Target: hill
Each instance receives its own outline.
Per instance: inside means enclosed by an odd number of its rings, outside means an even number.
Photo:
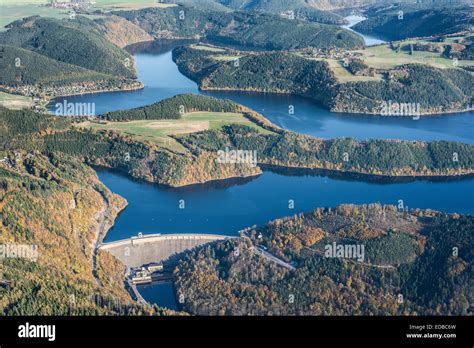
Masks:
[[[185,113],[196,111],[221,112],[235,112],[240,110],[239,106],[233,102],[228,100],[220,100],[215,98],[190,94],[182,94],[161,101],[153,104],[129,110],[123,110],[107,113],[102,116],[104,119],[114,121],[141,120],[179,119]]]
[[[388,178],[408,177],[412,178],[429,176],[452,177],[474,173],[474,146],[451,142],[422,142],[369,140],[360,142],[350,138],[325,140],[284,131],[274,126],[262,116],[242,106],[235,110],[241,115],[230,115],[226,118],[222,108],[236,106],[219,100],[205,97],[183,95],[180,99],[194,101],[192,111],[206,111],[205,119],[211,123],[213,118],[230,121],[215,127],[191,128],[182,134],[179,130],[186,126],[181,119],[173,125],[174,117],[169,118],[166,127],[176,127],[177,133],[167,135],[180,145],[181,151],[177,151],[156,141],[147,141],[140,137],[144,130],[127,132],[115,131],[113,123],[108,130],[106,122],[102,127],[82,127],[72,119],[40,114],[25,110],[19,111],[0,109],[0,149],[11,150],[20,149],[48,154],[58,152],[73,156],[89,164],[111,168],[137,178],[174,187],[182,186],[232,178],[254,176],[262,172],[261,165],[273,165],[282,167],[330,170],[335,172],[365,174],[367,180],[373,175]],[[219,153],[227,150],[249,150],[256,156],[253,161],[220,162]],[[146,134],[153,136],[153,127],[157,127],[155,136],[161,135],[163,125],[150,123]],[[209,113],[213,100],[219,112]],[[186,117],[184,121],[193,122],[193,117]],[[169,103],[164,105],[174,105],[172,98]],[[248,120],[242,124],[242,117]],[[153,117],[140,113],[145,117]]]
[[[433,114],[469,110],[473,96],[474,75],[470,72],[462,69],[450,68],[442,69],[420,64],[405,64],[388,70],[382,69],[371,69],[380,73],[383,78],[372,81],[361,81],[339,82],[327,60],[308,59],[292,53],[281,53],[277,52],[252,54],[231,50],[217,50],[208,49],[204,46],[195,45],[177,48],[173,51],[173,58],[182,73],[196,81],[203,90],[229,90],[263,92],[286,93],[308,97],[316,100],[332,111],[373,114],[382,114],[388,116],[418,116],[422,114]],[[399,112],[400,110],[389,110],[384,113],[384,109],[389,103],[415,106],[411,112]],[[351,60],[346,69],[353,69],[355,60]],[[369,67],[361,63],[364,69],[369,70]]]
[[[109,255],[101,252],[95,258],[94,251],[96,240],[101,240],[119,212],[126,205],[123,199],[111,193],[98,179],[94,171],[74,158],[59,154],[42,155],[35,152],[28,153],[23,151],[10,152],[0,151],[8,159],[0,164],[0,224],[2,228],[0,244],[11,248],[22,246],[24,253],[3,248],[0,263],[0,315],[124,315],[151,314],[153,310],[135,304],[123,286],[123,266]],[[97,273],[93,271],[94,258],[97,265]],[[105,222],[103,231],[100,224],[103,218]]]
[[[382,114],[389,116],[412,116],[469,110],[473,96],[474,75],[467,70],[451,68],[442,69],[420,64],[409,64],[398,66],[392,69],[371,69],[362,63],[363,70],[378,72],[382,78],[368,81],[339,82],[329,63],[335,59],[308,59],[292,53],[251,53],[228,50],[217,51],[198,46],[179,47],[173,51],[173,58],[182,73],[199,83],[200,87],[205,90],[235,90],[261,92],[288,93],[308,97],[316,100],[332,111],[339,112]],[[414,111],[400,113],[399,110],[388,110],[384,114],[384,107],[390,103],[414,106]],[[349,71],[354,68],[353,60],[347,67]]]
[[[29,50],[24,49],[11,46],[0,45],[0,51],[3,57],[0,60],[0,84],[12,87],[23,85],[35,85],[35,84],[55,86],[64,85],[75,83],[101,81],[116,81],[117,79],[113,76],[100,73],[56,60]],[[16,66],[15,62],[18,62],[18,66]]]
[[[111,15],[110,15],[92,20],[83,16],[78,16],[72,21],[68,22],[68,25],[81,30],[90,32],[91,31],[103,37],[117,46],[122,48],[135,43],[141,42],[152,41],[153,37],[136,25],[126,20],[122,17]]]
[[[182,72],[197,81],[203,90],[228,90],[281,93],[286,93],[312,97],[327,105],[337,81],[326,62],[305,59],[293,54],[275,52],[246,56],[226,61],[220,61],[212,58],[217,54],[211,51],[199,50],[192,47],[181,47],[173,50],[173,58]]]
[[[354,33],[336,26],[287,19],[272,15],[244,12],[220,12],[200,10],[191,7],[175,6],[176,7],[146,9],[134,11],[122,11],[113,13],[125,18],[157,38],[201,38],[225,45],[233,45],[248,48],[272,50],[283,50],[306,47],[337,47],[350,48],[363,47],[363,39]]]
[[[313,6],[304,0],[294,0],[290,2],[283,0],[268,0],[264,1],[260,0],[254,1],[230,0],[209,0],[205,1],[199,0],[170,0],[171,3],[183,4],[187,6],[192,6],[201,9],[209,9],[225,11],[235,10],[240,11],[252,11],[272,14],[284,16],[288,16],[292,15],[297,19],[328,24],[344,24],[345,20],[337,14],[321,10]],[[290,11],[293,11],[291,15]]]
[[[254,129],[241,125],[224,126],[221,130],[210,130],[177,137],[180,142],[194,153],[207,152],[215,152],[224,148],[231,150],[245,149],[251,151],[256,151],[259,165],[271,165],[290,168],[328,169],[340,172],[379,175],[387,177],[405,176],[409,177],[437,175],[447,175],[455,173],[472,173],[474,169],[474,146],[460,143],[440,141],[426,142],[418,142],[391,140],[374,140],[358,141],[352,138],[320,139],[289,132],[283,132],[275,134],[260,134]],[[458,154],[457,160],[452,161],[454,152]]]
[[[402,110],[393,110],[384,113],[384,108],[390,103],[409,105],[415,105],[420,114],[431,114],[463,110],[471,108],[471,101],[474,96],[472,87],[474,83],[474,77],[472,73],[459,69],[440,69],[418,64],[410,64],[397,67],[389,72],[388,80],[381,81],[349,82],[340,85],[336,96],[333,100],[331,110],[341,112],[369,113],[396,116],[417,116],[416,112],[399,112]]]
[[[0,33],[0,44],[8,45],[26,49],[58,61],[103,73],[120,77],[135,78],[136,76],[132,57],[125,51],[116,46],[100,35],[93,32],[74,27],[74,20],[60,20],[33,16],[11,23],[8,27],[8,31]],[[130,63],[128,67],[126,63],[127,58]]]
[[[353,29],[359,32],[366,34],[378,35],[389,40],[397,40],[416,37],[426,37],[447,35],[472,30],[472,8],[468,7],[450,8],[434,8],[418,10],[411,10],[402,5],[390,7],[388,10],[377,12],[374,17],[370,17],[366,20],[355,25]],[[399,19],[398,10],[403,12],[402,19]]]
[[[186,294],[182,308],[194,315],[469,315],[473,286],[469,280],[473,270],[473,240],[471,231],[474,227],[473,216],[448,215],[427,210],[400,212],[396,207],[371,204],[362,206],[346,205],[335,208],[320,208],[308,213],[273,221],[264,226],[249,229],[241,239],[220,242],[192,252],[175,268],[174,275],[176,294]],[[274,256],[297,265],[295,271],[283,267],[256,251],[256,247],[265,248]],[[342,253],[335,254],[330,250],[342,247]],[[457,245],[457,252],[453,252],[453,245]]]

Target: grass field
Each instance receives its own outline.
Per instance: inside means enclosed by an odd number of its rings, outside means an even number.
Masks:
[[[412,56],[408,51],[404,51],[396,52],[386,45],[380,45],[371,47],[358,51],[363,55],[363,59],[369,66],[380,69],[388,69],[400,65],[412,63],[417,63],[430,65],[439,68],[447,68],[454,67],[453,60],[441,57],[440,53],[421,51],[414,51]],[[459,66],[468,65],[473,65],[474,61],[461,60],[458,62]]]
[[[61,9],[56,9],[44,7],[34,4],[8,5],[9,1],[5,5],[5,0],[0,0],[0,31],[4,31],[6,25],[16,20],[26,17],[35,15],[39,15],[44,17],[63,18],[68,17],[68,11]]]
[[[194,112],[183,115],[182,119],[174,120],[144,120],[124,122],[112,122],[100,123],[88,121],[78,124],[79,127],[96,129],[101,130],[112,130],[121,133],[131,135],[135,138],[142,141],[150,141],[173,151],[180,152],[186,152],[185,148],[169,136],[175,135],[186,134],[212,129],[219,129],[225,125],[236,124],[246,125],[256,129],[265,134],[270,132],[260,127],[249,120],[239,113]]]
[[[31,97],[29,97],[17,95],[0,92],[0,106],[3,106],[10,109],[17,109],[28,108],[32,106],[33,105],[33,101]]]
[[[101,8],[106,10],[109,9],[117,10],[118,9],[137,9],[153,7],[168,7],[177,6],[174,4],[166,4],[160,3],[156,0],[96,0],[94,6],[96,8]]]
[[[28,16],[39,15],[43,17],[66,18],[69,16],[69,10],[63,9],[59,9],[41,6],[49,2],[46,0],[0,0],[0,31],[4,31],[6,25],[14,21]],[[165,7],[176,6],[173,4],[161,4],[151,0],[96,0],[93,6],[97,9],[109,10],[130,9],[137,9],[149,7]],[[91,18],[96,18],[99,16],[87,16]]]
[[[331,59],[325,59],[328,63],[331,69],[335,74],[337,78],[341,82],[364,81],[377,81],[382,79],[382,75],[368,76],[358,76],[354,75],[345,68],[339,60]]]
[[[212,52],[225,52],[225,49],[219,48],[220,47],[211,46],[203,44],[194,44],[189,46],[192,48],[198,50],[200,50]]]

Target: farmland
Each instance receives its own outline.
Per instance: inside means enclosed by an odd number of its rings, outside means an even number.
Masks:
[[[182,119],[172,120],[143,120],[124,122],[94,122],[88,121],[79,124],[79,127],[100,130],[112,130],[116,132],[133,136],[136,139],[142,141],[149,141],[173,151],[182,152],[186,152],[185,148],[176,141],[172,136],[177,135],[188,134],[213,129],[220,129],[224,126],[232,124],[246,125],[257,129],[263,133],[270,133],[259,127],[239,113],[200,112],[193,112],[183,115]]]

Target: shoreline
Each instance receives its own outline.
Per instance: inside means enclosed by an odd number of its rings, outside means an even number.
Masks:
[[[310,167],[301,167],[262,163],[256,165],[261,169],[262,173],[244,176],[236,176],[205,181],[176,186],[168,184],[151,181],[145,178],[135,177],[128,173],[115,168],[88,164],[93,170],[102,170],[109,171],[120,174],[129,179],[147,183],[151,185],[156,185],[167,190],[174,190],[200,188],[204,188],[216,185],[232,186],[259,178],[263,174],[268,171],[273,172],[281,172],[278,174],[291,176],[291,174],[297,174],[319,176],[326,176],[334,179],[353,180],[359,180],[370,183],[377,182],[388,183],[411,182],[424,180],[431,181],[449,181],[466,180],[474,178],[474,171],[465,173],[455,174],[444,174],[428,175],[424,174],[406,175],[397,175],[375,174],[359,172],[337,170],[335,169]]]
[[[381,115],[381,113],[370,112],[352,111],[338,111],[326,108],[324,106],[321,102],[309,96],[302,95],[296,94],[290,92],[278,91],[263,91],[252,89],[225,88],[215,87],[203,87],[199,85],[199,90],[206,92],[229,92],[248,93],[252,93],[266,95],[283,95],[287,96],[305,98],[317,102],[320,106],[324,108],[331,113],[341,113],[346,114],[352,116],[356,115],[369,116],[375,116],[383,118],[413,118],[421,116],[438,116],[449,115],[459,113],[474,112],[474,106],[470,108],[466,109],[454,110],[435,112],[422,112],[418,115]],[[185,75],[186,77],[191,78],[190,76]],[[194,82],[198,83],[198,82],[192,79]]]
[[[33,99],[38,98],[40,99],[37,104],[33,104],[32,109],[36,106],[43,108],[46,113],[50,113],[47,107],[54,99],[59,98],[63,98],[93,94],[108,93],[122,92],[133,91],[141,90],[145,88],[143,82],[136,80],[136,86],[130,86],[122,88],[118,87],[119,88],[96,89],[88,91],[68,93],[59,93],[54,95],[50,95],[41,97],[37,97],[25,94],[14,92],[10,90],[4,86],[0,86],[0,91],[10,95],[17,96],[28,97]]]
[[[267,170],[271,171],[274,170],[276,171],[283,170],[298,172],[306,172],[310,175],[312,174],[308,172],[319,172],[314,174],[345,179],[350,179],[366,181],[366,182],[383,181],[387,183],[410,182],[421,180],[436,181],[453,181],[474,178],[474,169],[472,172],[457,174],[442,175],[438,174],[434,175],[396,175],[376,174],[348,171],[344,171],[326,168],[304,167],[287,166],[283,165],[273,164],[259,163],[259,165],[263,171]]]

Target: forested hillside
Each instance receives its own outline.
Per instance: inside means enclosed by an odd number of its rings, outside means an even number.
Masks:
[[[190,7],[177,6],[166,8],[155,8],[132,11],[120,11],[113,14],[123,17],[158,38],[200,38],[223,44],[249,48],[272,50],[284,50],[292,48],[315,47],[323,48],[330,47],[356,48],[363,46],[363,39],[354,33],[336,26],[287,19],[272,15],[243,12],[220,12],[200,10]]]
[[[294,168],[306,168],[329,169],[345,172],[393,176],[442,175],[469,173],[474,173],[474,146],[455,142],[437,141],[427,143],[421,142],[378,140],[369,140],[360,142],[351,138],[342,138],[325,140],[288,132],[267,135],[259,134],[254,130],[246,126],[233,125],[224,127],[220,130],[211,130],[178,137],[181,143],[196,153],[203,151],[217,151],[224,148],[235,149],[256,150],[258,157],[258,163]]]
[[[0,51],[3,56],[0,60],[0,84],[12,87],[16,86],[41,84],[55,86],[66,85],[76,83],[100,81],[117,82],[117,78],[110,75],[103,74],[74,65],[68,64],[28,50],[11,46],[0,45]]]
[[[311,97],[328,106],[334,92],[337,81],[326,62],[305,59],[292,54],[278,53],[270,53],[246,56],[238,59],[238,61],[216,62],[209,58],[209,53],[203,50],[197,50],[187,47],[182,47],[174,50],[173,58],[184,73],[199,82],[200,86],[203,90],[229,90],[285,93]]]
[[[181,94],[150,105],[129,110],[124,110],[107,113],[103,115],[103,119],[114,121],[142,120],[151,119],[155,120],[164,119],[179,119],[185,113],[197,111],[222,112],[235,112],[241,110],[239,105],[229,100],[222,100],[211,97],[202,96],[191,94]]]
[[[122,17],[110,15],[92,20],[82,16],[77,16],[73,21],[69,21],[67,24],[81,30],[91,31],[105,38],[112,43],[119,47],[123,47],[140,42],[152,41],[153,37],[138,26],[126,20]]]
[[[328,24],[344,24],[344,19],[340,16],[334,13],[328,11],[324,11],[312,6],[306,0],[292,0],[291,2],[279,0],[259,0],[253,1],[231,0],[168,0],[167,2],[172,3],[183,4],[189,6],[193,6],[200,9],[204,8],[209,9],[225,11],[235,10],[242,11],[252,11],[269,13],[277,15],[284,15],[289,16],[291,10],[295,18],[312,22],[316,22]]]
[[[319,208],[311,212],[273,221],[264,226],[251,229],[239,240],[224,241],[193,252],[175,268],[174,277],[177,294],[185,294],[183,308],[193,314],[202,315],[468,315],[473,292],[472,281],[474,240],[471,232],[474,227],[473,216],[448,215],[427,210],[403,212],[395,207],[372,204],[367,206],[346,205],[335,208]],[[358,246],[363,252],[363,261],[347,256],[331,257],[326,254],[327,246],[334,243],[344,246]],[[296,270],[292,271],[275,263],[256,252],[255,246],[267,248],[270,253],[296,265]]]
[[[366,20],[355,25],[352,29],[365,34],[379,35],[389,40],[396,40],[415,37],[422,37],[439,36],[472,30],[472,7],[438,8],[431,8],[419,10],[413,10],[402,5],[390,7],[386,10],[375,13]],[[398,11],[402,11],[400,15]]]
[[[326,61],[303,58],[295,54],[273,52],[269,53],[251,54],[229,50],[215,52],[190,46],[177,48],[173,52],[173,59],[184,74],[198,83],[203,90],[233,90],[286,93],[308,97],[316,100],[332,111],[339,112],[378,114],[393,116],[416,116],[420,114],[432,114],[467,110],[472,107],[471,102],[473,97],[474,75],[467,70],[452,68],[442,69],[420,64],[411,64],[401,65],[389,70],[379,71],[385,78],[375,81],[339,82]],[[415,106],[411,112],[404,114],[398,110],[389,110],[384,114],[384,107],[390,103],[411,105]],[[346,69],[353,70],[356,76],[359,70],[363,70],[363,74],[375,74],[375,70],[363,64],[355,68],[353,59]],[[218,57],[233,56],[233,59],[222,60]]]
[[[336,96],[332,102],[331,110],[338,112],[350,112],[361,113],[384,114],[383,109],[389,102],[417,105],[421,114],[426,114],[465,110],[471,108],[474,95],[474,75],[470,72],[459,69],[439,69],[424,65],[416,64],[410,64],[397,67],[389,72],[388,79],[383,81],[370,81],[350,82],[339,85]],[[392,109],[391,114],[396,116],[398,111]],[[404,116],[416,116],[413,112]]]
[[[24,245],[37,251],[27,254],[31,258],[1,257],[0,262],[0,315],[127,315],[151,313],[151,309],[135,305],[123,286],[123,266],[106,253],[99,253],[97,264],[97,279],[93,277],[92,254],[99,232],[104,238],[106,230],[126,203],[123,199],[111,193],[98,179],[93,170],[71,157],[59,154],[44,156],[39,153],[22,151],[6,152],[2,150],[0,156],[8,158],[0,163],[0,245]],[[105,230],[101,231],[101,219],[105,219]]]
[[[8,31],[0,33],[0,44],[8,45],[27,49],[55,60],[111,75],[130,78],[136,78],[132,57],[125,51],[114,45],[102,36],[79,27],[73,20],[60,20],[49,18],[42,18],[37,15],[13,22],[8,27]],[[127,58],[130,65],[126,66]]]
[[[237,177],[255,176],[261,173],[261,169],[250,162],[222,163],[218,161],[219,152],[226,149],[256,151],[258,164],[274,165],[293,168],[330,169],[335,171],[388,176],[448,176],[474,173],[474,146],[451,142],[419,142],[372,140],[360,142],[350,138],[344,139],[324,140],[283,131],[272,125],[261,116],[239,105],[239,110],[250,121],[269,131],[263,132],[257,128],[236,124],[189,134],[172,136],[185,148],[184,152],[176,153],[151,142],[137,140],[133,135],[117,133],[110,130],[100,131],[75,127],[73,121],[59,117],[43,115],[28,111],[14,111],[0,108],[0,145],[7,150],[21,149],[44,153],[61,152],[78,158],[89,164],[112,168],[140,179],[175,187]],[[192,110],[202,111],[234,109],[236,104],[207,97],[182,95],[151,107],[149,114],[138,112],[135,116],[159,119],[168,114],[165,110],[175,110],[177,100],[192,102]],[[126,112],[119,112],[116,119],[125,121]],[[168,115],[173,120],[177,115]]]
[[[182,154],[176,154],[156,146],[155,144],[138,141],[131,136],[125,136],[111,132],[86,130],[74,127],[70,120],[59,117],[42,115],[27,110],[17,111],[0,108],[0,146],[5,149],[24,149],[30,151],[37,151],[48,154],[54,152],[59,152],[74,156],[89,164],[111,168],[141,179],[170,186],[181,186],[206,182],[214,180],[258,175],[262,171],[258,168],[247,163],[236,163],[223,166],[217,160],[217,153],[203,153],[199,155],[194,155],[190,153]]]

